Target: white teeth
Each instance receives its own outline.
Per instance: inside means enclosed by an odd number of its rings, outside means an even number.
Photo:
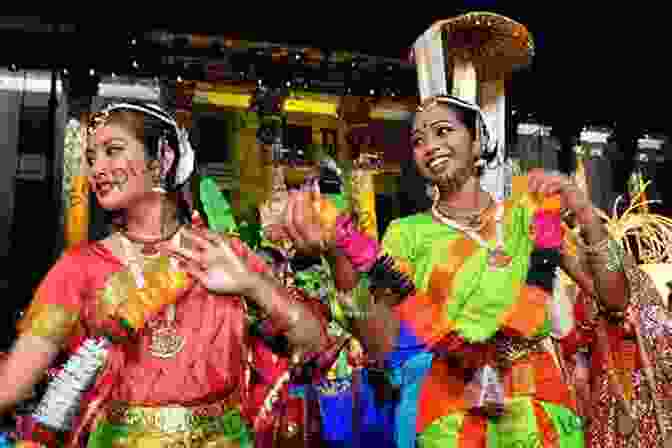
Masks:
[[[450,160],[450,157],[446,156],[439,156],[435,158],[434,158],[429,162],[429,166],[430,168],[434,168]]]

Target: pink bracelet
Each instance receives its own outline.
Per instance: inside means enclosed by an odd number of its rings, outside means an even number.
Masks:
[[[557,249],[562,247],[564,238],[564,233],[562,227],[562,223],[560,214],[554,211],[542,210],[538,210],[534,215],[532,220],[534,232],[535,247],[542,249]]]
[[[336,218],[336,246],[351,262],[356,271],[365,272],[369,271],[377,259],[380,253],[380,246],[378,242],[357,229],[354,224],[351,217],[347,215],[342,215]]]

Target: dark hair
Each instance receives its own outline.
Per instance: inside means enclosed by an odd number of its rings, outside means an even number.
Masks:
[[[165,187],[168,192],[177,192],[184,188],[191,188],[192,181],[197,176],[196,172],[184,185],[176,185],[175,181],[177,168],[180,159],[179,142],[175,128],[156,117],[140,111],[119,108],[111,111],[105,120],[104,124],[116,124],[126,130],[142,143],[147,159],[151,161],[157,161],[160,157],[160,142],[163,138],[175,153],[175,159],[166,176]],[[102,239],[109,235],[115,225],[119,222],[121,215],[119,211],[103,209],[98,203],[95,194],[91,194],[92,206],[91,211],[92,215],[89,228],[91,239],[96,240]],[[182,223],[188,223],[191,219],[191,208],[185,199],[179,194],[177,208],[177,220]],[[166,118],[174,120],[172,116],[164,112]],[[142,104],[134,104],[140,107],[147,107]],[[153,109],[157,114],[161,112]]]
[[[173,150],[175,154],[175,159],[166,176],[166,181],[164,187],[170,192],[178,191],[181,186],[175,183],[177,166],[180,158],[179,143],[175,129],[170,125],[159,119],[149,114],[133,110],[116,109],[110,112],[105,124],[115,124],[120,126],[129,132],[142,143],[144,148],[147,159],[154,161],[159,160],[160,143],[163,139]],[[166,114],[167,118],[173,118]]]
[[[432,185],[421,175],[416,165],[414,157],[409,157],[407,161],[403,162],[401,167],[399,196],[400,206],[400,211],[402,216],[408,216],[428,210],[431,206],[432,202],[431,198],[427,193],[428,188]],[[472,139],[477,139],[477,132],[478,114],[476,111],[459,107],[449,103],[440,103],[438,105],[450,110],[456,114],[457,118],[467,129]],[[490,161],[495,155],[483,154],[482,156],[486,161]],[[417,113],[412,115],[411,120],[411,124],[415,121]],[[482,168],[478,167],[477,175],[482,175]]]
[[[477,129],[479,125],[478,112],[474,110],[465,108],[451,103],[441,102],[437,105],[451,111],[456,115],[458,120],[463,124],[468,131],[471,138],[476,139],[478,135]],[[496,157],[496,152],[482,151],[481,158],[488,162],[492,161]],[[417,112],[411,116],[411,124],[415,121],[417,114]]]
[[[439,105],[444,107],[454,112],[458,119],[467,129],[472,139],[477,139],[477,112],[469,109],[466,109],[455,106],[448,103],[440,103]]]

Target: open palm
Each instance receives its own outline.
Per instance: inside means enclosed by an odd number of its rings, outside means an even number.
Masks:
[[[203,229],[197,230],[184,230],[183,236],[187,242],[187,247],[163,247],[169,252],[183,261],[184,270],[192,275],[207,289],[215,294],[236,295],[247,295],[254,283],[254,275],[248,268],[245,262],[234,252],[226,238],[216,233]]]

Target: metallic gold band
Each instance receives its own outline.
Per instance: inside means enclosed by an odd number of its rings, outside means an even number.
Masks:
[[[111,424],[131,426],[134,431],[150,433],[157,432],[163,433],[186,432],[193,431],[227,415],[239,408],[237,399],[228,399],[223,401],[205,405],[191,407],[177,406],[160,406],[154,407],[132,406],[122,403],[116,403],[108,407],[105,420]]]

